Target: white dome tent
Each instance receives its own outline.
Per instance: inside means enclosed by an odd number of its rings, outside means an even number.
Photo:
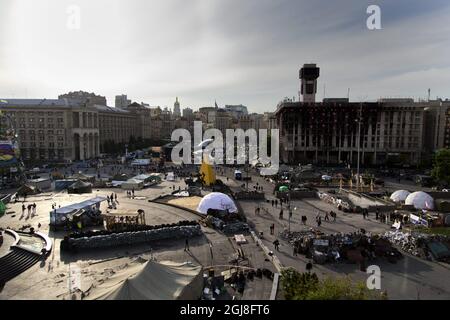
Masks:
[[[213,192],[203,197],[198,206],[197,211],[204,214],[207,214],[208,209],[227,210],[231,213],[239,211],[238,210],[233,200],[227,195],[223,193],[217,192]]]
[[[391,194],[390,199],[395,202],[404,202],[409,195],[411,194],[409,191],[405,190],[397,190]]]
[[[405,202],[406,205],[412,205],[417,209],[422,209],[433,210],[434,208],[434,199],[428,194],[422,191],[412,192],[406,199]]]

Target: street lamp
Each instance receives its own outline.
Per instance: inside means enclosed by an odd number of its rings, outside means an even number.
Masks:
[[[361,136],[361,132],[362,112],[362,107],[363,101],[367,98],[367,94],[364,98],[360,99],[360,106],[358,120],[358,140],[357,159],[357,192],[359,192],[360,182],[360,152]]]
[[[358,119],[358,141],[357,160],[357,192],[359,192],[360,188],[360,153],[361,135],[361,125],[362,107],[362,102],[360,102],[359,116]]]

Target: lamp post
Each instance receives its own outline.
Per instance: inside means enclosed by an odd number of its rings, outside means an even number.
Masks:
[[[365,99],[360,99],[360,104],[358,120],[358,140],[357,159],[357,192],[359,192],[360,182],[360,152],[361,136],[361,132],[362,112],[362,104]]]
[[[357,192],[359,192],[360,188],[360,153],[361,135],[361,120],[362,106],[362,102],[360,102],[360,106],[358,120],[358,140],[357,159]]]

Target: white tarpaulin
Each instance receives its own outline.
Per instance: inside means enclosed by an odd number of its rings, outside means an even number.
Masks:
[[[127,269],[110,277],[104,282],[92,289],[86,299],[93,300],[191,300],[195,300],[201,297],[203,286],[203,276],[202,267],[194,265],[190,263],[178,263],[166,261],[157,262],[151,260],[142,265],[127,268]]]
[[[231,213],[232,212],[237,212],[238,210],[234,202],[228,195],[218,192],[213,192],[203,197],[198,206],[197,211],[204,214],[207,214],[208,209],[227,210]]]
[[[406,205],[412,205],[417,209],[422,209],[433,210],[434,208],[434,200],[430,195],[426,193],[421,191],[411,193],[406,199],[405,202]]]
[[[134,179],[132,178],[133,179],[128,179],[128,180],[121,184],[121,188],[124,189],[130,190],[135,189],[142,189],[144,186],[144,182],[141,180]]]
[[[391,194],[390,199],[395,202],[404,202],[406,199],[410,194],[410,192],[406,190],[397,190]]]

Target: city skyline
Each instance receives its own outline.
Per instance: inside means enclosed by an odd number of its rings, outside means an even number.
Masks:
[[[381,9],[382,30],[368,30],[366,26],[368,1],[344,1],[346,5],[319,1],[309,3],[302,1],[251,1],[239,4],[240,10],[233,10],[237,2],[171,1],[149,3],[138,1],[131,4],[121,1],[74,1],[42,1],[38,2],[24,1],[1,1],[0,6],[0,96],[4,98],[56,98],[60,93],[82,90],[106,96],[109,105],[113,107],[115,95],[126,94],[134,101],[147,103],[152,106],[171,107],[177,95],[182,107],[196,108],[208,106],[231,104],[242,104],[249,107],[249,112],[261,113],[274,110],[277,103],[285,97],[298,99],[299,82],[298,71],[303,63],[312,62],[319,64],[324,71],[319,80],[317,94],[319,101],[324,97],[346,97],[350,87],[350,100],[375,100],[381,97],[404,97],[425,98],[430,87],[432,98],[449,98],[450,64],[446,58],[450,52],[447,39],[450,27],[443,23],[450,12],[450,4],[440,0],[424,3],[376,1]],[[72,30],[66,26],[69,15],[66,10],[71,4],[80,7],[80,29]]]

